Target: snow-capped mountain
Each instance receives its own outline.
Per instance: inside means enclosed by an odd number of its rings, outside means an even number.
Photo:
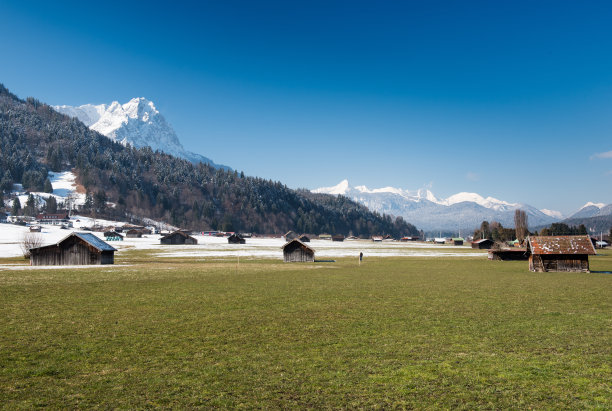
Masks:
[[[154,150],[158,150],[179,157],[184,158],[194,163],[203,162],[218,168],[229,168],[226,166],[218,165],[206,157],[185,150],[172,127],[168,123],[152,102],[145,98],[141,97],[132,99],[123,105],[116,101],[108,105],[104,104],[96,105],[88,104],[76,107],[64,105],[60,106],[54,106],[55,110],[61,113],[78,119],[91,129],[96,131],[124,145],[129,144],[137,148],[148,146]]]
[[[583,218],[594,217],[600,215],[606,215],[611,213],[607,212],[606,208],[610,208],[612,205],[607,206],[603,203],[598,203],[588,202],[577,211],[568,217],[569,219],[578,218]],[[603,214],[601,213],[603,209]]]
[[[451,196],[445,199],[439,199],[429,190],[424,189],[412,191],[391,187],[372,189],[362,186],[351,187],[347,179],[335,186],[316,189],[312,192],[339,195],[343,195],[363,204],[372,210],[382,213],[400,216],[421,229],[430,231],[443,230],[471,230],[478,227],[483,220],[492,221],[497,221],[507,227],[514,227],[514,211],[520,208],[528,213],[529,225],[534,226],[560,221],[561,213],[553,210],[540,210],[526,204],[508,202],[491,197],[483,197],[479,194],[463,192]]]

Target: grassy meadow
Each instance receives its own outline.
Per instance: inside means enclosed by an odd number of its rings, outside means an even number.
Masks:
[[[0,270],[0,406],[6,409],[42,407],[57,408],[147,408],[151,407],[204,408],[572,408],[612,408],[612,274],[529,273],[526,262],[495,262],[480,258],[366,258],[360,267],[355,259],[340,259],[335,263],[289,264],[267,260],[234,261],[224,260],[154,259],[145,250],[120,253],[115,265],[89,269]],[[612,252],[591,258],[591,270],[612,271]],[[19,262],[1,259],[0,264]]]

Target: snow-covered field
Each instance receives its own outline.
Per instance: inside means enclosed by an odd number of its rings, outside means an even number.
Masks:
[[[129,249],[152,250],[158,258],[180,257],[197,259],[218,258],[263,258],[282,259],[282,245],[286,242],[281,238],[248,238],[243,245],[228,244],[227,238],[193,235],[198,241],[198,245],[159,245],[159,235],[146,235],[141,238],[126,238],[121,242],[108,242],[120,252]],[[365,257],[390,257],[394,256],[417,257],[485,257],[486,253],[471,250],[467,247],[441,246],[421,243],[379,242],[364,240],[337,242],[322,240],[314,240],[307,244],[315,250],[317,259],[344,257],[357,257],[361,251]],[[15,257],[23,255],[19,244],[29,228],[9,224],[0,224],[0,257]],[[91,226],[94,220],[78,217],[79,222],[73,221],[75,228],[70,230],[64,230],[54,226],[42,226],[41,236],[43,245],[54,244],[66,236],[72,231],[79,231],[80,227]],[[96,231],[95,235],[104,240],[103,234]],[[99,223],[114,223],[95,220]]]

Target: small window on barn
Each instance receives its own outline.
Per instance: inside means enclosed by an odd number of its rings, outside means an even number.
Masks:
[[[90,253],[90,263],[95,263],[97,259],[97,255],[94,253]]]

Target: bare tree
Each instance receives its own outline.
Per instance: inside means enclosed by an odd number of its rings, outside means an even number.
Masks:
[[[525,237],[528,231],[528,218],[526,212],[523,210],[516,209],[514,219],[515,224],[515,228],[517,240],[522,244],[525,239]]]
[[[29,259],[30,257],[30,250],[33,248],[39,247],[43,245],[43,240],[42,236],[37,233],[25,232],[20,243],[20,246],[24,256],[24,258]]]

